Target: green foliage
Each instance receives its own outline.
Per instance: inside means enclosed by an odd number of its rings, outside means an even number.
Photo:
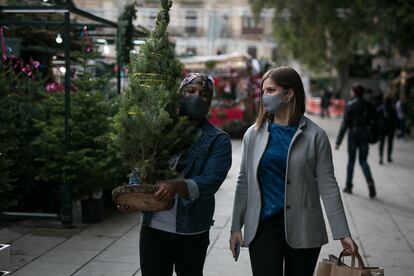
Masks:
[[[40,132],[39,136],[34,140],[32,144],[35,150],[38,154],[35,159],[36,162],[39,168],[35,179],[45,182],[50,182],[58,184],[62,183],[62,178],[64,163],[64,145],[63,141],[64,137],[64,94],[59,93],[47,95],[42,104],[42,108],[41,112],[43,116],[35,121],[35,126]]]
[[[409,30],[414,24],[414,7],[411,0],[389,1],[378,1],[374,0],[364,1],[346,1],[332,0],[314,1],[284,0],[271,1],[267,0],[249,0],[253,11],[257,16],[263,7],[271,7],[275,9],[273,25],[276,39],[280,48],[284,53],[292,56],[316,71],[321,71],[333,68],[340,68],[348,63],[355,53],[366,52],[371,46],[379,46],[389,55],[397,52],[404,53],[408,50],[414,48],[414,39]]]
[[[174,177],[176,173],[169,169],[168,161],[170,157],[179,152],[185,147],[189,146],[193,140],[192,129],[188,127],[187,117],[179,116],[178,112],[182,96],[178,90],[179,80],[182,75],[183,66],[175,57],[174,50],[169,42],[166,30],[169,22],[169,12],[172,2],[163,0],[157,17],[155,29],[142,46],[139,54],[133,57],[131,63],[130,80],[128,90],[123,94],[119,111],[114,120],[114,130],[111,136],[122,157],[126,162],[130,169],[137,168],[144,183],[152,184],[157,180]]]
[[[371,37],[372,35],[373,42],[383,48],[384,54],[391,55],[397,52],[402,55],[406,55],[410,50],[414,49],[414,38],[412,34],[412,29],[414,25],[414,6],[412,0],[400,0],[396,1],[376,0],[370,0],[368,1],[358,1],[361,9],[363,9],[364,15],[372,28],[368,30]]]
[[[13,187],[12,182],[13,181],[10,177],[10,167],[11,167],[13,163],[9,158],[2,156],[8,154],[5,152],[1,152],[0,159],[0,212],[7,209],[10,205],[13,205],[13,202],[10,201],[10,195],[12,191]]]
[[[95,52],[88,53],[84,52],[75,54],[78,64],[82,65],[82,71],[78,73],[78,78],[73,81],[78,90],[72,93],[70,102],[71,116],[69,121],[70,129],[70,144],[65,158],[64,151],[64,94],[54,94],[48,95],[42,106],[44,117],[40,120],[36,120],[36,126],[41,133],[32,144],[39,153],[36,159],[39,166],[37,180],[45,182],[62,183],[63,170],[65,171],[67,180],[71,185],[76,198],[91,198],[94,193],[118,185],[124,176],[125,171],[115,151],[109,148],[102,140],[104,136],[108,135],[111,120],[117,109],[116,99],[110,100],[102,91],[108,81],[106,76],[95,78],[91,72],[90,58],[97,56]]]
[[[28,76],[22,72],[16,73],[12,64],[1,64],[0,67],[0,165],[0,210],[5,210],[10,206],[16,204],[18,199],[30,190],[33,185],[33,180],[35,172],[33,161],[34,152],[30,145],[36,134],[33,124],[33,119],[38,112],[39,106],[39,102],[42,97],[42,82]],[[12,192],[16,196],[11,196]]]
[[[98,53],[94,47],[91,52],[86,52],[86,45],[83,45],[82,51],[75,51],[71,53],[71,59],[73,63],[80,66],[80,70],[75,73],[79,77],[72,80],[73,83],[76,88],[82,91],[94,91],[92,90],[101,91],[105,91],[109,80],[110,74],[105,74],[99,77],[95,77],[95,65],[92,61],[101,58],[99,51]]]
[[[99,141],[100,136],[106,135],[108,131],[111,117],[115,110],[110,100],[107,100],[101,92],[97,90],[85,91],[81,90],[71,95],[71,118],[70,122],[71,136],[71,141],[66,159],[64,155],[64,141],[63,137],[64,127],[64,116],[63,112],[64,102],[64,94],[51,94],[44,103],[46,116],[44,120],[37,121],[36,125],[42,131],[33,144],[42,154],[35,160],[41,165],[36,180],[47,182],[61,183],[63,170],[65,170],[67,179],[71,184],[76,198],[91,197],[93,193],[112,186],[118,185],[122,177],[119,160],[117,160],[115,152]]]
[[[116,38],[116,42],[117,56],[118,62],[123,65],[130,63],[130,53],[134,46],[133,43],[133,37],[135,29],[132,21],[136,19],[136,3],[134,2],[125,6],[123,11],[121,15],[119,16],[118,21],[118,30]]]

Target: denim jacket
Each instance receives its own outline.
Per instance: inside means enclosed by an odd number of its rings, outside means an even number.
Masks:
[[[214,224],[213,217],[215,206],[215,194],[218,190],[225,179],[230,168],[232,160],[231,143],[229,137],[226,133],[212,125],[206,118],[201,125],[202,134],[194,144],[190,148],[185,168],[183,174],[191,193],[197,195],[189,198],[178,197],[177,207],[176,228],[177,232],[182,233],[194,233],[208,230]],[[152,216],[152,212],[144,212],[142,223],[144,225],[149,225]],[[139,184],[139,178],[133,173],[129,180],[129,184]]]

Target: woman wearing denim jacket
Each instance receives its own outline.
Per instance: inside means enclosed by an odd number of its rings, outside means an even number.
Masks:
[[[209,110],[213,93],[213,81],[204,74],[196,73],[191,73],[181,82],[180,89],[183,93],[183,99],[180,111],[190,119],[190,123],[196,127],[199,137],[188,150],[172,158],[170,164],[181,174],[182,178],[178,179],[159,181],[155,184],[160,187],[154,195],[157,199],[175,199],[174,207],[170,210],[157,212],[144,212],[140,237],[140,261],[142,276],[172,276],[174,267],[177,276],[194,276],[203,275],[203,268],[209,241],[209,230],[213,223],[215,200],[214,196],[225,179],[231,166],[231,142],[227,134],[212,125],[205,117]],[[130,178],[129,184],[139,184],[139,172],[134,171]],[[126,211],[126,207],[118,206],[121,210]]]
[[[346,254],[356,253],[358,248],[351,237],[344,211],[339,189],[334,173],[330,143],[324,131],[304,115],[305,109],[305,93],[300,76],[294,69],[285,67],[270,70],[263,76],[261,86],[261,105],[256,123],[248,129],[243,138],[241,167],[236,188],[231,229],[230,249],[236,258],[238,245],[248,247],[253,275],[259,276],[294,275],[302,276],[313,275],[315,267],[322,245],[328,242],[326,229],[320,202],[320,196],[323,201],[334,239],[340,239]],[[241,231],[244,226],[244,239]]]

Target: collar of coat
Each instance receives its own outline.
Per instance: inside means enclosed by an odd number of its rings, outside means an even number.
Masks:
[[[303,131],[301,130],[305,127],[307,120],[307,119],[303,114],[300,118],[298,125],[298,129],[301,133]],[[264,129],[267,129],[269,131],[270,124],[268,119],[264,125]]]

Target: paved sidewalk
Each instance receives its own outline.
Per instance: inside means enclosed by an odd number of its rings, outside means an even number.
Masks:
[[[138,253],[139,213],[126,214],[114,213],[102,223],[94,225],[79,224],[75,229],[60,229],[58,222],[44,224],[39,226],[39,222],[33,223],[29,221],[0,229],[0,243],[11,243],[12,253],[12,264],[10,268],[15,275],[141,275]],[[377,187],[378,197],[373,200],[368,197],[368,189],[359,166],[356,163],[354,181],[354,195],[344,194],[343,198],[351,230],[359,246],[366,265],[385,267],[385,275],[413,275],[414,264],[414,142],[395,141],[394,163],[378,164],[377,145],[371,147],[369,160]],[[251,274],[248,250],[243,248],[238,262],[235,263],[228,249],[229,232],[234,193],[240,161],[241,141],[233,141],[233,165],[227,179],[216,196],[215,224],[211,231],[210,237],[211,241],[206,262],[204,276],[228,275],[246,276]],[[342,189],[344,183],[347,158],[345,142],[339,151],[334,151],[334,160],[336,175]],[[317,117],[311,117],[326,130],[333,144],[341,119],[322,120]],[[330,253],[340,254],[340,242],[334,241],[323,247],[320,258],[325,257]]]

